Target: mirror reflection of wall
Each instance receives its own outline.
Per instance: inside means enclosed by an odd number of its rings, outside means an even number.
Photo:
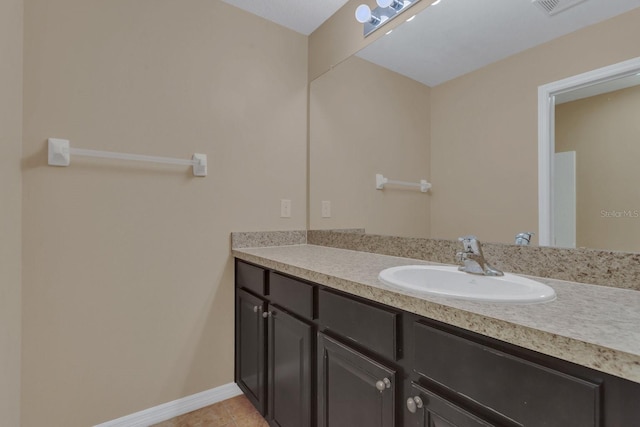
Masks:
[[[415,81],[356,57],[352,57],[311,83],[310,94],[310,168],[313,172],[310,188],[310,223],[312,229],[364,228],[370,233],[425,237],[430,236],[430,196],[415,189],[395,188],[375,191],[375,175],[379,173],[396,180],[417,181],[429,178],[430,124],[430,88]],[[321,201],[330,201],[332,214],[330,218],[322,218]]]
[[[555,153],[576,151],[576,216],[576,246],[635,252],[640,252],[640,186],[640,168],[637,163],[640,158],[640,85],[563,103],[556,103],[555,124]],[[640,76],[634,76],[634,80],[640,83]]]
[[[400,151],[376,151],[397,136],[411,131],[385,120],[385,107],[366,106],[369,94],[363,95],[364,87],[356,93],[354,83],[337,79],[342,67],[351,63],[351,58],[311,83],[310,136],[310,228],[363,227],[370,233],[452,239],[465,234],[475,234],[485,241],[512,243],[517,232],[538,231],[538,136],[537,87],[574,75],[640,56],[640,0],[624,1],[630,11],[488,64],[459,76],[423,89],[428,95],[428,112],[422,124],[429,147],[428,152],[411,154],[407,148]],[[356,129],[348,129],[344,119],[333,124],[329,115],[322,116],[323,126],[333,132],[318,138],[316,111],[322,111],[317,94],[320,80],[328,78],[335,87],[321,89],[346,94],[341,98],[332,100],[345,112],[359,111],[364,113]],[[403,217],[428,218],[431,224],[425,228],[410,226],[398,231],[388,213],[392,210],[400,211],[400,205],[386,202],[383,198],[411,196],[430,204],[425,213],[415,211]],[[411,181],[426,178],[434,187],[426,196],[407,190],[376,192],[372,184],[375,173],[382,173],[392,178]],[[387,173],[386,164],[393,168],[393,158],[402,151],[403,159],[428,159],[422,167],[425,173]],[[366,48],[368,52],[380,45],[387,49],[394,44],[392,36],[411,30],[413,24],[420,24],[421,15],[446,4],[444,0],[440,5],[427,8],[414,20],[395,29],[393,33],[378,40]],[[335,203],[331,218],[321,218],[321,200],[343,200],[350,203],[348,210],[342,211]],[[372,125],[385,129],[378,141],[375,132],[370,132],[368,145],[354,136],[362,131],[362,122],[368,132]],[[488,51],[493,44],[481,44],[471,38],[469,44],[455,49]],[[447,39],[455,36],[451,30],[441,35],[436,48],[449,53]],[[326,173],[329,169],[334,176],[346,176],[350,179],[327,185]],[[521,33],[493,28],[504,38],[521,38]],[[465,34],[472,34],[476,22],[465,14]],[[548,22],[558,22],[569,15],[557,15]],[[607,5],[600,0],[584,3],[585,7],[592,4]],[[373,163],[374,152],[379,160],[375,167],[364,167]],[[362,186],[363,192],[350,187],[353,182]],[[428,44],[417,43],[417,49],[426,49]],[[568,10],[581,15],[579,6]],[[416,62],[415,56],[406,58],[407,63]],[[393,58],[395,62],[404,61],[399,54]],[[337,146],[327,140],[343,141]],[[377,92],[387,90],[379,86]],[[462,1],[451,0],[452,5]],[[327,155],[331,149],[336,155]]]

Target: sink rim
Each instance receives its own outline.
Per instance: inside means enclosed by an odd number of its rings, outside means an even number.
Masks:
[[[494,303],[527,304],[537,304],[551,302],[557,299],[557,295],[554,289],[550,286],[535,280],[509,273],[502,276],[481,276],[459,271],[457,266],[435,265],[404,265],[388,268],[379,272],[378,279],[387,286],[403,291],[426,296],[437,296],[475,302]],[[436,280],[438,275],[452,275],[458,279],[467,279],[470,285],[482,286],[483,280],[489,286],[494,286],[503,282],[508,286],[516,285],[518,290],[524,290],[524,292],[516,293],[499,294],[493,293],[485,294],[481,292],[462,293],[454,290],[445,291],[439,286],[432,288],[398,279],[396,272],[425,270],[436,272]],[[460,287],[460,282],[455,285]]]

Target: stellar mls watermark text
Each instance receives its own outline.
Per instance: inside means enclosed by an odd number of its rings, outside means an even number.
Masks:
[[[640,218],[640,210],[601,210],[599,215],[603,218]]]

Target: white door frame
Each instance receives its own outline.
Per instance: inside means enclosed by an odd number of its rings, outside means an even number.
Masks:
[[[634,74],[640,72],[640,57],[639,57],[544,85],[538,87],[538,167],[539,233],[538,237],[540,246],[551,246],[554,239],[553,206],[553,158],[555,151],[555,96],[570,91]]]

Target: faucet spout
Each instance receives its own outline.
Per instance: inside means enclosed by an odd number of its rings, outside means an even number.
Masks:
[[[518,233],[515,237],[515,245],[522,246],[529,246],[533,235],[536,233],[532,232],[521,232],[523,233]]]
[[[503,272],[491,266],[484,257],[480,241],[475,236],[469,235],[458,238],[463,246],[463,251],[457,253],[457,259],[464,264],[458,268],[459,270],[467,273],[490,276],[504,276]]]

